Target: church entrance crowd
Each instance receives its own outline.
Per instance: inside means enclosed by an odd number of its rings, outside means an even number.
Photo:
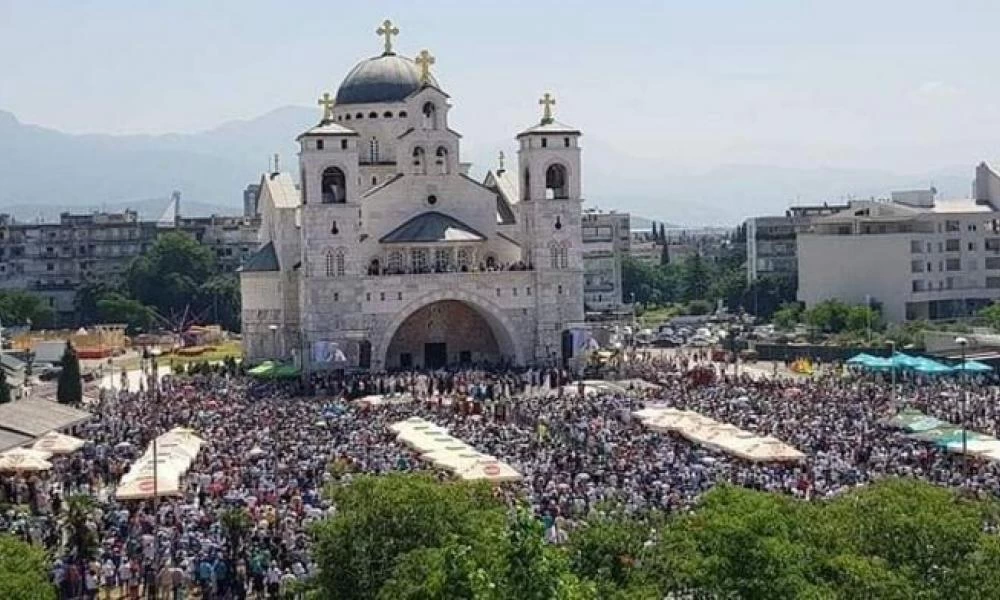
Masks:
[[[55,557],[52,575],[62,598],[296,598],[318,568],[310,555],[309,524],[337,512],[322,492],[325,485],[348,482],[356,475],[431,469],[388,429],[389,424],[417,415],[445,427],[456,437],[516,468],[525,479],[498,489],[506,498],[527,500],[545,527],[547,541],[557,545],[597,507],[615,505],[629,512],[686,510],[709,488],[723,482],[810,499],[828,497],[886,476],[915,477],[980,495],[1000,495],[1000,469],[988,462],[969,461],[904,436],[883,424],[903,403],[940,418],[958,422],[961,393],[969,393],[965,415],[969,428],[996,435],[1000,429],[1000,390],[993,381],[902,380],[895,395],[885,380],[828,373],[806,379],[758,378],[721,373],[710,381],[695,381],[687,375],[696,357],[685,352],[622,365],[623,376],[655,384],[582,395],[568,372],[560,370],[470,369],[312,377],[296,384],[262,383],[220,369],[209,374],[170,378],[141,390],[106,392],[91,409],[95,416],[81,434],[89,443],[75,455],[54,458],[53,471],[0,477],[0,529],[50,549]],[[643,427],[631,413],[653,402],[689,409],[756,433],[776,437],[808,454],[799,464],[748,463]],[[183,481],[184,496],[151,502],[120,502],[114,496],[115,483],[153,437],[176,426],[192,427],[206,442]],[[96,555],[85,560],[68,553],[61,526],[69,496],[91,496],[96,506],[89,523],[99,542]],[[246,507],[252,519],[241,547],[233,553],[220,519],[232,507]],[[357,401],[374,393],[410,400],[374,406]]]

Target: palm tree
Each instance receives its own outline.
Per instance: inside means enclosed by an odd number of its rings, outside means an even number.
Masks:
[[[242,552],[244,542],[251,527],[251,520],[247,511],[242,508],[232,508],[224,511],[220,517],[220,524],[228,545],[231,567],[235,569],[235,564]]]

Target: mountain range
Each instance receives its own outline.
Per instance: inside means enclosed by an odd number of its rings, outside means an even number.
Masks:
[[[316,111],[310,108],[292,106],[280,108],[250,120],[228,122],[207,131],[188,134],[136,135],[72,134],[20,122],[12,113],[0,111],[0,211],[21,219],[52,218],[62,211],[116,210],[127,207],[139,210],[145,218],[158,218],[174,189],[182,192],[182,213],[190,216],[241,212],[243,188],[258,179],[275,153],[281,155],[284,169],[295,169],[296,135],[315,123]],[[884,197],[892,190],[935,186],[942,197],[967,197],[974,165],[907,175],[878,170],[814,168],[795,169],[766,165],[721,165],[699,173],[676,173],[658,160],[624,156],[605,140],[588,138],[584,154],[585,186],[589,206],[633,212],[652,220],[689,226],[734,224],[751,215],[782,214],[789,205],[842,201],[846,198]],[[491,164],[498,144],[464,143],[464,157],[478,165]],[[472,173],[479,178],[485,173],[481,168]]]

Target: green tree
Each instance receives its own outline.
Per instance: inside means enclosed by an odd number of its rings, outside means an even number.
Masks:
[[[670,259],[669,244],[664,237],[661,241],[661,249],[660,264],[661,266],[670,264]]]
[[[43,549],[26,543],[8,535],[0,535],[0,598],[7,600],[55,600],[57,596],[56,590],[49,579],[47,558]]]
[[[783,330],[791,330],[798,324],[802,313],[802,308],[800,304],[795,302],[790,302],[783,305],[773,314],[772,321],[776,328]]]
[[[643,560],[644,544],[649,538],[651,526],[631,516],[592,514],[586,523],[571,535],[567,549],[571,570],[579,576],[596,583],[602,597],[608,598],[622,590],[632,587],[635,583],[635,565]]]
[[[170,232],[159,236],[156,241],[146,254],[135,259],[131,264],[127,273],[128,287],[131,297],[146,306],[152,307],[164,316],[181,316],[187,309],[205,307],[191,307],[202,285],[216,274],[215,258],[210,250],[185,233],[181,232]]]
[[[96,503],[92,497],[81,494],[77,494],[67,497],[65,512],[62,522],[63,536],[67,554],[84,569],[87,562],[97,557],[100,546],[100,541],[96,532]]]
[[[64,353],[60,362],[61,368],[57,384],[57,399],[60,403],[76,405],[80,404],[83,398],[80,365],[76,352],[71,343],[67,341]]]
[[[211,322],[219,324],[228,331],[240,332],[241,328],[241,293],[238,277],[234,274],[221,274],[213,277],[204,282],[199,289],[199,305],[208,315]]]
[[[36,327],[48,327],[54,322],[54,312],[39,296],[20,290],[1,290],[0,295],[0,324],[5,327],[9,327],[13,325],[20,325],[31,324]]]
[[[845,319],[845,329],[852,332],[863,332],[868,330],[877,331],[882,329],[883,325],[880,314],[870,306],[858,305],[849,307]]]
[[[849,311],[849,307],[845,304],[836,300],[827,300],[816,304],[804,311],[802,316],[806,323],[820,331],[828,333],[838,333],[845,330]]]
[[[7,381],[6,371],[0,366],[0,404],[4,404],[9,403],[12,399],[12,392],[10,384]]]
[[[219,518],[220,525],[227,544],[230,562],[233,567],[237,560],[242,556],[246,539],[252,526],[252,522],[249,514],[245,508],[232,508],[223,511]]]
[[[694,300],[705,299],[707,295],[709,284],[709,274],[704,262],[699,252],[695,252],[687,257],[683,264],[682,286],[683,286],[684,299],[688,301]]]
[[[707,300],[701,299],[696,299],[687,303],[686,308],[687,315],[707,315],[713,311],[713,304]]]
[[[495,553],[496,540],[501,538],[505,520],[503,508],[485,486],[456,483],[442,484],[427,476],[387,475],[379,477],[357,477],[349,485],[332,488],[331,497],[338,508],[336,515],[319,523],[313,530],[315,556],[320,567],[318,582],[323,597],[337,600],[374,599],[382,587],[393,575],[402,576],[396,570],[408,553],[421,549],[446,548],[458,538],[477,555]],[[410,563],[408,574],[417,568]],[[458,552],[459,548],[452,547],[451,552]]]
[[[1000,329],[1000,302],[993,302],[988,306],[980,310],[978,314],[980,317],[985,319],[993,329]]]
[[[133,334],[141,330],[148,330],[154,322],[154,316],[153,311],[138,301],[126,297],[119,293],[111,292],[100,298],[97,302],[97,310],[100,321],[107,323],[113,322],[126,324],[128,333]]]
[[[665,301],[664,293],[665,283],[662,270],[627,256],[622,259],[622,281],[623,297],[625,301],[638,303],[643,305],[656,304]]]
[[[74,296],[74,307],[78,324],[84,326],[95,324],[104,321],[104,317],[98,305],[101,300],[113,294],[122,294],[112,281],[102,280],[86,280],[78,287]],[[121,322],[121,319],[113,319],[114,322]]]

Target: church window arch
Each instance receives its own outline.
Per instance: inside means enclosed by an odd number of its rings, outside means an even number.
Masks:
[[[531,200],[531,195],[530,191],[531,189],[530,170],[526,168],[524,172],[523,198],[523,200]]]
[[[447,148],[443,146],[439,146],[436,150],[436,164],[438,165],[440,174],[448,174],[448,152]]]
[[[369,264],[368,273],[370,275],[379,275],[382,273],[381,264],[381,259],[377,256],[372,258]]]
[[[334,268],[336,277],[342,277],[345,275],[346,265],[346,250],[343,248],[339,248],[334,251]]]
[[[377,119],[378,117],[378,113],[374,111],[373,111],[368,114],[368,118],[371,119]]]
[[[372,176],[372,181],[371,185],[373,186],[377,186],[378,182],[377,181],[377,176]]]
[[[568,244],[565,240],[561,242],[551,241],[548,246],[550,255],[550,269],[568,269]]]
[[[391,111],[387,111],[383,113],[383,118],[391,118],[393,117],[393,113]]]
[[[546,138],[542,138],[541,141],[541,147],[543,148],[547,148],[548,144],[548,139]]]
[[[326,277],[334,277],[336,272],[335,254],[333,250],[327,250],[325,254],[325,271]]]
[[[552,163],[546,170],[545,177],[546,199],[567,199],[569,196],[567,171],[565,166],[559,163]]]
[[[324,140],[320,139],[316,141],[316,149],[319,150],[323,150],[324,148]]]
[[[434,103],[430,102],[426,102],[422,107],[423,119],[423,129],[438,129],[437,109]]]
[[[339,168],[335,166],[330,166],[323,171],[321,179],[321,202],[325,204],[338,204],[346,202],[346,177],[343,171]]]
[[[353,117],[349,114],[345,114],[347,115],[344,115],[344,119],[349,121]]]
[[[364,118],[364,114],[360,112],[359,112],[355,114],[355,119],[360,120]]]
[[[340,146],[342,150],[347,150],[348,148],[348,140],[346,139],[341,139],[340,142]]]
[[[398,113],[398,117],[401,118],[407,118],[408,116],[408,115],[407,111],[401,111]]]
[[[414,174],[426,174],[426,166],[425,151],[423,147],[417,145],[412,152],[413,158]]]
[[[564,147],[571,147],[571,141],[569,137],[564,137],[563,142],[564,140]]]
[[[457,249],[457,265],[460,271],[468,271],[472,265],[472,249],[465,247]]]
[[[379,162],[379,144],[377,138],[372,137],[369,142],[369,156],[370,162],[374,163]]]

